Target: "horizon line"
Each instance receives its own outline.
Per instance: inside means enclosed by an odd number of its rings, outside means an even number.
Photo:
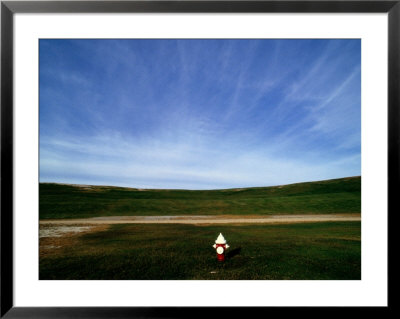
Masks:
[[[299,182],[266,186],[252,186],[238,187],[226,188],[204,189],[196,189],[174,188],[150,188],[134,187],[114,185],[92,184],[65,183],[57,182],[43,182],[39,181],[39,184],[53,184],[73,186],[91,186],[104,187],[123,188],[141,190],[176,190],[181,191],[179,190],[192,191],[206,191],[229,190],[246,189],[263,188],[276,187],[293,185],[300,184],[317,182],[330,181],[344,179],[348,179],[361,177],[361,175],[355,175],[353,176],[348,176],[328,179],[322,180],[315,180]]]

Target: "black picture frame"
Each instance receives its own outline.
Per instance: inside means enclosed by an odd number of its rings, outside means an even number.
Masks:
[[[392,249],[390,237],[394,233],[390,231],[389,225],[393,225],[393,217],[398,211],[399,170],[400,136],[399,122],[400,116],[400,0],[392,1],[367,0],[349,1],[344,0],[326,1],[321,0],[295,1],[162,1],[96,1],[1,1],[1,282],[1,317],[10,318],[157,318],[175,318],[182,317],[189,318],[194,316],[223,317],[234,315],[250,316],[255,312],[259,315],[282,315],[282,311],[295,311],[297,315],[304,314],[310,307],[290,307],[283,309],[276,307],[247,307],[233,308],[219,307],[215,308],[207,307],[156,307],[152,308],[140,307],[41,307],[26,308],[14,306],[13,299],[13,17],[15,13],[110,13],[133,12],[172,12],[176,13],[205,12],[243,12],[252,13],[259,12],[282,13],[296,12],[313,13],[388,13],[388,167],[388,249]],[[393,304],[389,288],[388,295],[388,307],[377,307],[384,311],[390,311]],[[326,307],[311,307],[322,315],[327,311]],[[329,312],[334,315],[342,308],[339,307],[330,308]],[[372,312],[368,307],[362,309]]]

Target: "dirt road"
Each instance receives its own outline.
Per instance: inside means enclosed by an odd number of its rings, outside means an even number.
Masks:
[[[40,220],[40,225],[49,225],[53,224],[62,225],[78,225],[88,224],[92,225],[103,224],[186,224],[256,224],[260,223],[267,224],[303,223],[314,222],[339,221],[361,221],[361,214],[332,214],[308,215],[271,215],[267,216],[255,215],[249,215],[245,216],[241,215],[207,215],[185,216],[121,216],[99,217],[80,219],[64,219]]]

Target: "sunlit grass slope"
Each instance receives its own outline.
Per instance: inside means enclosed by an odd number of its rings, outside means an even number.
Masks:
[[[83,218],[99,216],[192,215],[213,215],[228,214],[243,215],[300,214],[359,213],[361,212],[361,177],[351,177],[340,179],[267,187],[215,190],[146,190],[129,188],[102,186],[94,186],[86,187],[62,184],[48,183],[39,183],[39,209],[40,219],[67,218]]]

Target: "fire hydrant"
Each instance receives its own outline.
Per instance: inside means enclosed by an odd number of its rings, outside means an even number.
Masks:
[[[223,237],[222,233],[220,233],[213,246],[216,250],[217,254],[217,257],[218,261],[224,261],[225,259],[225,250],[229,248],[230,247],[226,242],[225,238]]]

